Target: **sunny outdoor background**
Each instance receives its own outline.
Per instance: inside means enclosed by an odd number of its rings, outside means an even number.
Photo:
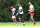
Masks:
[[[29,7],[29,3],[28,5],[29,1],[32,1],[32,3],[34,6],[36,14],[34,17],[35,21],[40,21],[40,0],[0,0],[0,22],[12,22],[12,18],[11,20],[12,14],[10,6],[13,5],[17,10],[18,8],[18,3],[21,3],[22,6],[24,11],[24,17],[23,17],[25,21],[29,21],[28,20],[26,16],[28,12]],[[18,17],[17,20],[18,22]]]

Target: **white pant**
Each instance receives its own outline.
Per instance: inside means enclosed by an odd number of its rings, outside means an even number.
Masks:
[[[12,18],[15,18],[15,16],[12,16]]]

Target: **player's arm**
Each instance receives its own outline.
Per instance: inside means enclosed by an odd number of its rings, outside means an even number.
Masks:
[[[33,11],[35,9],[30,9],[27,11]]]
[[[13,15],[14,15],[14,11],[12,10]]]
[[[24,9],[20,9],[19,12],[22,12],[23,10]]]

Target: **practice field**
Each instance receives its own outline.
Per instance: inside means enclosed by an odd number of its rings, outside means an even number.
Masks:
[[[33,26],[33,22],[29,23],[30,22],[25,22],[25,26],[21,25],[24,24],[22,22],[18,22],[18,26],[14,26],[14,23],[9,22],[3,23],[0,22],[0,27],[36,27],[40,27],[40,22],[35,22],[38,23],[34,26]]]

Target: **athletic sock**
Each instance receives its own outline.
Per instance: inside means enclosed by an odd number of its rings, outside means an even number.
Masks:
[[[35,20],[34,23],[36,23]]]

